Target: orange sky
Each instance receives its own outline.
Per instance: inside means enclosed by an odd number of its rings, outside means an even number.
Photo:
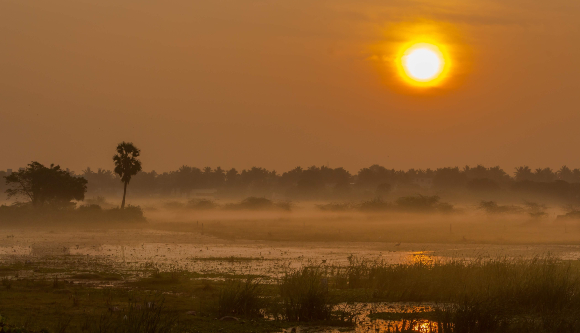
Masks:
[[[115,144],[125,139],[141,147],[144,170],[168,171],[183,165],[244,168],[262,166],[282,172],[297,166],[329,164],[353,171],[376,163],[395,168],[422,168],[471,164],[501,165],[509,172],[515,165],[580,167],[580,0],[448,0],[444,1],[376,0],[308,0],[274,1],[260,0],[170,1],[130,0],[70,0],[38,1],[4,0],[0,4],[0,169],[16,168],[34,160],[58,164],[79,171],[87,166],[111,168]],[[384,59],[421,21],[438,27],[454,48],[455,64],[445,85],[433,91],[409,91]]]

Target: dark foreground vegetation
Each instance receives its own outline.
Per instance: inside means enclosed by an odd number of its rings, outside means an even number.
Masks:
[[[395,324],[384,328],[384,332],[412,331],[414,321],[428,320],[433,332],[580,332],[580,264],[544,257],[528,260],[508,259],[436,262],[420,257],[413,263],[390,265],[380,262],[370,262],[350,257],[350,265],[343,267],[316,265],[289,272],[277,278],[265,277],[224,275],[225,281],[206,275],[176,270],[162,272],[152,266],[142,268],[143,277],[135,279],[111,271],[70,272],[54,267],[50,269],[37,263],[12,263],[1,266],[2,283],[0,287],[0,324],[5,332],[269,332],[296,325],[329,325],[352,326],[361,320],[356,304],[360,302],[431,302],[433,308],[428,311],[390,312],[372,312],[368,316]],[[28,270],[34,270],[34,276],[20,276]]]
[[[104,209],[100,206],[95,204],[83,205],[77,208],[73,207],[59,208],[48,206],[40,208],[34,208],[29,204],[0,205],[0,220],[4,227],[11,226],[40,225],[61,226],[65,225],[88,226],[106,226],[112,223],[125,222],[129,223],[142,222],[146,222],[142,209],[138,206],[128,206],[123,209],[118,208]]]

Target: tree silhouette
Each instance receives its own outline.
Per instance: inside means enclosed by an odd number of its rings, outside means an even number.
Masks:
[[[47,167],[38,162],[32,162],[24,169],[5,177],[6,184],[11,187],[6,190],[8,197],[19,196],[27,198],[34,207],[41,207],[46,203],[54,207],[67,207],[75,204],[70,201],[75,200],[79,201],[84,200],[84,195],[87,190],[87,182],[86,178],[73,176],[71,173],[61,169],[58,165],[51,165]]]
[[[114,172],[120,176],[121,180],[124,184],[124,189],[123,198],[122,202],[121,209],[124,209],[125,203],[126,194],[127,186],[130,181],[132,176],[136,175],[142,168],[140,160],[136,158],[140,156],[140,150],[131,143],[121,142],[117,147],[117,154],[113,156],[113,160],[115,164]]]
[[[515,180],[518,181],[528,180],[532,180],[534,179],[534,175],[531,169],[527,166],[522,166],[520,167],[516,167],[515,170]]]

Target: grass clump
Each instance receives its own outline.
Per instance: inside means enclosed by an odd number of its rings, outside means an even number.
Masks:
[[[578,265],[548,257],[538,257],[530,260],[516,259],[506,259],[462,261],[458,260],[446,262],[419,260],[411,264],[399,264],[391,265],[380,262],[359,261],[353,258],[350,265],[342,271],[336,273],[336,280],[344,280],[342,286],[352,289],[361,288],[371,290],[373,298],[389,301],[400,301],[421,302],[428,301],[458,303],[466,301],[477,304],[489,304],[498,309],[506,310],[519,309],[536,312],[551,311],[573,308],[580,310],[580,270]]]
[[[12,280],[8,278],[5,277],[1,279],[1,284],[7,289],[11,289],[12,287]]]
[[[165,310],[165,299],[159,296],[153,296],[141,300],[131,299],[123,310],[118,312],[110,311],[103,313],[93,325],[88,324],[87,331],[90,332],[139,333],[169,333],[177,331],[178,326],[174,317]]]
[[[328,279],[319,268],[312,268],[306,267],[300,270],[286,274],[281,280],[279,285],[282,302],[282,314],[285,319],[291,321],[298,321],[302,322],[327,320],[331,319],[332,306],[328,286]]]
[[[263,293],[263,288],[260,280],[253,278],[248,278],[244,280],[228,280],[221,290],[220,290],[218,302],[218,311],[221,316],[233,315],[252,316],[256,317],[262,315],[261,311],[265,304],[265,303],[262,297]]]

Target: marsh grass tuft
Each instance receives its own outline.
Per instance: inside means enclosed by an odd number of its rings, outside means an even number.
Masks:
[[[178,324],[175,317],[172,314],[165,311],[165,299],[159,295],[151,295],[139,300],[137,299],[130,299],[123,311],[111,311],[105,312],[100,315],[99,319],[85,325],[85,330],[89,332],[102,333],[169,333],[175,331]]]
[[[391,301],[417,301],[460,302],[465,300],[475,302],[495,302],[497,307],[508,308],[524,308],[536,311],[554,310],[568,308],[572,306],[580,309],[580,267],[569,262],[565,262],[548,257],[540,257],[530,260],[506,259],[462,261],[456,260],[446,262],[419,260],[411,264],[403,264],[389,265],[382,262],[371,262],[353,259],[350,265],[341,272],[336,273],[339,279],[346,280],[341,285],[350,288],[362,288],[371,290],[374,298]]]
[[[53,278],[52,287],[54,289],[59,289],[63,287],[63,286],[58,277],[58,276],[55,275]]]
[[[299,270],[285,274],[279,283],[280,293],[282,300],[282,305],[283,315],[286,320],[293,321],[318,321],[331,319],[332,307],[328,286],[328,277],[324,274],[323,270],[317,267],[306,267]]]
[[[5,277],[1,279],[1,284],[7,289],[11,289],[13,283],[11,279]]]
[[[221,316],[230,315],[257,316],[261,316],[262,315],[261,311],[265,304],[263,297],[263,287],[260,279],[248,278],[244,280],[234,279],[226,281],[219,294],[218,305],[218,311]]]

